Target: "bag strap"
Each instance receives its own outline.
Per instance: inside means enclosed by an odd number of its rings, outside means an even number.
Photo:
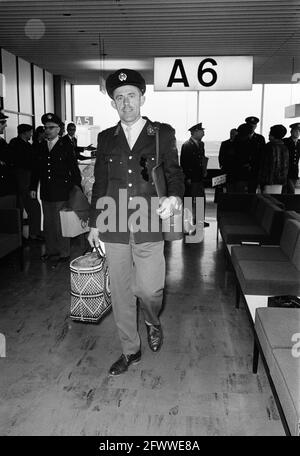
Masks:
[[[159,165],[159,155],[160,151],[159,140],[159,126],[157,125],[154,126],[155,134],[155,140],[156,158],[156,165]]]

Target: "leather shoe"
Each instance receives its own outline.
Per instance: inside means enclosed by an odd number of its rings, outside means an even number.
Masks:
[[[162,345],[163,339],[163,335],[161,325],[150,325],[146,324],[147,331],[148,337],[148,343],[151,350],[155,352],[159,351]]]
[[[140,349],[137,353],[129,355],[126,355],[122,354],[120,358],[112,365],[109,371],[109,375],[113,376],[117,376],[120,375],[128,370],[128,367],[132,364],[136,364],[140,362],[141,358],[141,351]]]

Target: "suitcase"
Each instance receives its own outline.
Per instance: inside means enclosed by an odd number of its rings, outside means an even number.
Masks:
[[[75,259],[70,263],[71,283],[71,307],[70,318],[77,321],[86,322],[98,323],[103,316],[111,310],[111,295],[109,285],[109,274],[106,257],[98,251],[93,251]]]

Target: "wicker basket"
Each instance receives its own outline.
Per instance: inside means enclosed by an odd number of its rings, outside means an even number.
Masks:
[[[107,263],[105,257],[99,258],[96,251],[74,259],[70,264],[71,278],[71,312],[70,317],[74,320],[97,323],[107,312],[111,310],[111,297],[109,285],[109,275]]]

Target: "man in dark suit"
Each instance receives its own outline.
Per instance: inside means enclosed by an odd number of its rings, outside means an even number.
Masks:
[[[10,152],[9,147],[5,140],[1,136],[4,132],[7,125],[7,120],[9,117],[5,115],[1,110],[0,112],[0,194],[1,200],[4,205],[16,204],[16,186],[15,179],[13,171]]]
[[[226,175],[226,188],[228,193],[232,192],[233,188],[233,172],[235,163],[234,162],[234,141],[238,133],[237,128],[230,129],[230,138],[222,142],[220,146],[218,159],[219,161],[220,168]]]
[[[40,144],[37,158],[35,162],[34,170],[31,185],[31,197],[36,198],[38,182],[40,182],[40,195],[42,203],[44,218],[44,229],[46,244],[46,253],[41,257],[42,261],[51,260],[53,266],[68,260],[70,256],[70,239],[62,236],[60,217],[60,210],[66,205],[69,198],[70,191],[74,185],[80,186],[81,182],[81,177],[77,162],[74,156],[73,149],[71,144],[66,144],[59,135],[61,123],[61,121],[57,115],[51,113],[47,113],[42,116],[41,120],[45,127],[45,135],[47,139]]]
[[[251,128],[251,133],[249,138],[250,166],[249,179],[247,184],[248,188],[248,193],[256,193],[257,188],[258,184],[258,176],[264,147],[266,143],[264,136],[263,136],[255,132],[260,119],[254,116],[250,116],[245,119],[245,123]]]
[[[193,197],[193,201],[197,197],[204,197],[204,206],[205,204],[205,195],[204,178],[206,175],[207,158],[205,156],[204,144],[202,140],[205,133],[205,130],[201,123],[199,123],[189,128],[191,136],[182,146],[181,150],[180,163],[185,176],[185,196]],[[210,224],[204,221],[204,227],[208,227]]]
[[[18,136],[12,139],[9,144],[10,154],[17,186],[18,200],[18,204],[22,218],[23,220],[23,212],[25,208],[28,217],[29,227],[29,239],[41,241],[44,239],[41,235],[41,209],[38,200],[30,198],[30,186],[32,170],[34,165],[34,160],[33,147],[30,141],[33,131],[32,125],[28,124],[19,124],[17,128]]]
[[[77,143],[77,139],[75,135],[76,131],[76,125],[72,122],[67,125],[67,134],[63,136],[63,140],[72,144],[75,156],[77,160],[86,160],[91,158],[82,154],[83,151],[84,153],[84,150],[94,151],[93,150],[97,149],[91,145],[90,145],[86,147],[78,146]]]
[[[112,99],[112,106],[119,113],[120,121],[116,126],[99,133],[95,167],[95,181],[92,194],[90,218],[91,229],[89,239],[90,245],[100,245],[105,249],[109,267],[113,311],[121,342],[123,354],[109,369],[109,375],[119,375],[126,371],[130,365],[139,362],[141,357],[141,346],[140,337],[137,329],[136,298],[138,298],[145,319],[150,349],[156,353],[162,345],[163,336],[159,315],[162,303],[165,274],[164,244],[161,229],[152,229],[151,222],[158,218],[157,213],[163,219],[168,219],[180,204],[184,189],[182,171],[179,165],[174,129],[169,125],[151,121],[145,117],[141,117],[140,108],[144,103],[146,86],[143,78],[136,70],[122,69],[108,76],[106,83],[107,93]],[[155,188],[151,172],[156,163],[156,129],[159,129],[160,155],[163,163],[169,196],[161,199],[160,206],[155,208],[151,203],[157,201]],[[101,218],[104,214],[105,197],[110,197],[117,209],[110,213],[112,224],[105,233],[105,227],[101,223]],[[141,204],[139,215],[140,223],[134,218],[136,205]],[[103,208],[96,210],[101,203]]]
[[[299,169],[300,147],[300,142],[299,138],[300,134],[300,123],[294,123],[289,126],[291,130],[290,137],[282,139],[289,151],[289,168],[287,180],[287,185],[283,188],[283,192],[286,192],[290,194],[295,194],[295,188],[297,180],[299,177]]]

